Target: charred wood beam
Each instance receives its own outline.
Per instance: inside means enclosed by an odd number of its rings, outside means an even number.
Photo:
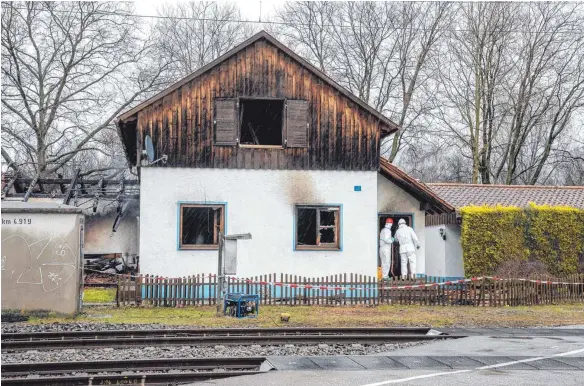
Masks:
[[[16,193],[25,193],[25,187],[26,185],[18,181],[20,180],[16,179],[14,185],[14,189]],[[32,178],[31,181],[29,182],[32,182]]]
[[[14,184],[17,179],[17,178],[15,175],[14,177],[10,179],[10,180],[4,187],[2,193],[2,198],[4,198],[10,190]]]
[[[70,201],[73,191],[77,183],[78,178],[80,173],[80,169],[79,168],[75,170],[75,173],[72,179],[71,179],[69,187],[66,193],[64,198],[63,203],[64,204],[68,205]]]
[[[65,194],[66,191],[63,183],[59,183],[59,186],[61,194]],[[61,174],[57,174],[59,179],[63,179],[63,175]]]
[[[32,191],[37,183],[39,179],[39,175],[37,174],[30,184],[28,189],[23,198],[23,202],[27,202],[28,200],[28,199],[32,193]]]
[[[45,178],[39,178],[37,183],[46,184],[53,184],[57,185],[66,184],[70,184],[71,180],[72,179],[62,178],[49,179]],[[77,183],[87,185],[95,185],[99,183],[101,179],[78,179]],[[31,178],[17,178],[15,183],[20,184],[29,184],[34,180]],[[139,185],[139,180],[124,180],[124,185]],[[119,183],[121,180],[108,180],[110,181],[104,179],[104,186],[107,186],[108,184]]]
[[[120,198],[127,199],[138,198],[141,196],[137,193],[133,194],[134,193],[129,193],[120,196],[119,194],[107,194],[99,196],[101,199],[116,200]],[[61,195],[57,194],[57,195],[49,193],[32,193],[31,196],[38,198],[59,198],[67,196],[65,195]],[[82,199],[83,198],[93,198],[96,196],[93,194],[79,194],[78,198]],[[7,195],[7,197],[13,197],[15,198],[20,197],[24,197],[25,193],[15,193]]]
[[[112,232],[116,232],[118,227],[120,224],[124,216],[125,216],[126,210],[125,210],[127,205],[124,205],[122,203],[118,209],[118,212],[114,221],[112,228]]]

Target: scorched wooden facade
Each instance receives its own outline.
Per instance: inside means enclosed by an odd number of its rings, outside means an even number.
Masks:
[[[260,169],[349,170],[375,170],[379,169],[380,137],[397,130],[393,123],[358,99],[265,32],[261,32],[234,49],[168,89],[121,116],[118,123],[130,163],[139,166],[145,136],[150,135],[153,141],[157,158],[165,154],[169,157],[166,166],[175,167]],[[286,107],[282,127],[282,146],[245,146],[236,142],[222,141],[224,137],[218,127],[218,104],[232,99],[237,107],[242,98],[271,98],[282,101]],[[301,102],[305,102],[307,112],[304,123]],[[290,117],[293,107],[297,110],[296,117]],[[240,116],[235,116],[235,131]],[[306,123],[306,133],[299,132]]]

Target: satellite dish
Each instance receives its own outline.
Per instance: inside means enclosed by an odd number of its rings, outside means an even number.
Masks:
[[[145,141],[145,150],[149,163],[152,163],[154,160],[154,156],[155,156],[154,152],[154,148],[152,140],[150,136],[146,134]]]

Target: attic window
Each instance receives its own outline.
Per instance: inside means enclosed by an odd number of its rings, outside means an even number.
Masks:
[[[284,101],[276,99],[241,99],[239,108],[240,118],[240,145],[263,146],[282,146],[282,138],[284,110]]]
[[[180,204],[180,217],[179,221],[180,227],[180,240],[179,249],[217,249],[219,232],[223,232],[224,226],[224,205],[204,205]]]
[[[296,206],[296,250],[317,250],[321,249],[330,250],[340,250],[340,206]]]

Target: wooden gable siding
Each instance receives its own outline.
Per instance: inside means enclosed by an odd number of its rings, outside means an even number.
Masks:
[[[148,134],[153,138],[157,159],[164,154],[168,155],[167,166],[178,167],[268,169],[377,170],[379,165],[380,122],[378,118],[358,106],[320,78],[302,66],[285,53],[264,40],[259,40],[210,70],[138,112],[137,131],[137,149],[143,149],[144,136]],[[260,149],[243,148],[236,146],[219,146],[214,144],[213,110],[215,98],[233,98],[238,97],[267,97],[309,100],[309,119],[308,148]]]

